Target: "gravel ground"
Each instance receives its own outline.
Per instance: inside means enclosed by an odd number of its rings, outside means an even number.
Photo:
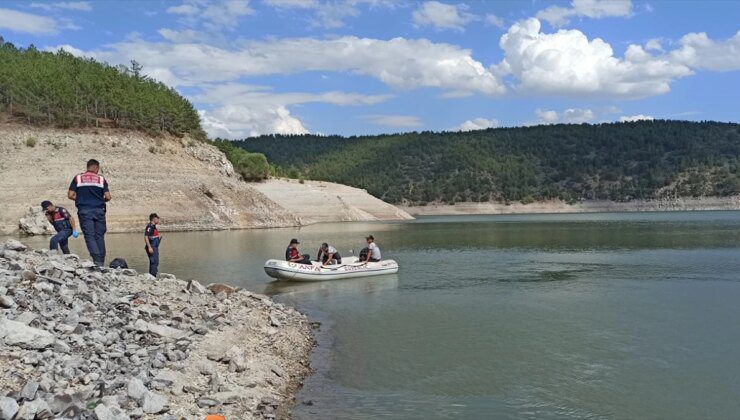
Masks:
[[[158,279],[129,270],[98,269],[74,255],[53,255],[44,250],[30,250],[18,241],[9,241],[0,245],[0,419],[41,419],[62,417],[65,411],[88,419],[169,418],[203,419],[207,414],[220,413],[229,418],[287,418],[302,380],[310,371],[308,357],[313,345],[311,326],[305,316],[266,297],[220,284],[202,285],[196,281],[184,282],[164,273]]]

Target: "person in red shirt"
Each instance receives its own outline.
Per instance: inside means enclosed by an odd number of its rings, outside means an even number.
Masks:
[[[308,254],[300,254],[296,246],[301,243],[295,238],[290,241],[290,244],[286,250],[285,257],[286,261],[302,264],[311,264],[310,257]]]
[[[68,244],[68,240],[70,236],[77,238],[78,235],[74,218],[69,213],[66,209],[60,206],[55,206],[51,201],[45,200],[40,204],[48,220],[53,226],[58,233],[51,238],[49,248],[52,251],[57,252],[59,247],[64,254],[70,254],[70,250]]]

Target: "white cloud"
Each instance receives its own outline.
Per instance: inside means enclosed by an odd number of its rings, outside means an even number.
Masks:
[[[157,31],[164,39],[177,43],[185,43],[198,41],[203,39],[203,34],[191,29],[183,30],[174,30],[166,28],[162,28]]]
[[[224,83],[215,85],[206,85],[201,93],[192,96],[193,100],[199,103],[241,105],[253,107],[260,106],[285,106],[308,103],[326,103],[343,106],[360,105],[374,105],[390,99],[393,95],[364,95],[357,93],[334,91],[319,93],[304,93],[300,92],[276,93],[266,86],[259,86],[236,83]]]
[[[537,19],[531,18],[512,25],[499,41],[505,55],[504,60],[493,69],[499,74],[512,74],[519,82],[517,88],[523,92],[559,95],[600,95],[629,98],[646,97],[669,92],[672,80],[692,74],[691,69],[685,65],[669,58],[649,55],[641,46],[629,45],[624,58],[615,57],[611,45],[598,38],[590,40],[579,30],[561,30],[551,34],[540,32],[541,25]]]
[[[283,134],[305,134],[309,132],[299,120],[291,115],[289,110],[283,106],[252,108],[245,106],[226,105],[211,112],[202,110],[198,112],[204,129],[211,138],[219,137],[229,139],[238,139],[253,136],[276,133]]]
[[[631,15],[632,11],[632,5],[631,0],[572,0],[570,8],[559,6],[551,6],[538,12],[535,16],[539,19],[547,21],[550,25],[558,27],[566,25],[571,17],[577,16],[598,19],[608,17],[622,17]]]
[[[623,116],[619,117],[619,121],[622,122],[631,122],[647,120],[654,120],[654,117],[646,115],[640,114],[636,115],[628,116]]]
[[[591,109],[570,108],[559,113],[553,110],[547,110],[539,109],[535,110],[536,121],[529,124],[554,124],[559,123],[574,124],[578,124],[590,122],[596,118],[596,115]]]
[[[417,116],[399,115],[379,115],[366,115],[361,118],[373,124],[382,126],[398,128],[413,128],[423,126],[421,121]]]
[[[460,31],[464,30],[464,26],[476,17],[466,11],[468,7],[463,4],[454,5],[442,3],[437,1],[426,1],[419,6],[412,14],[412,19],[415,26],[432,26],[436,29],[451,29]]]
[[[681,63],[693,68],[720,71],[740,70],[740,30],[734,36],[726,40],[720,41],[715,41],[709,38],[706,33],[690,33],[682,37],[679,42],[680,48],[674,50],[669,53],[669,57],[676,62]]]
[[[198,13],[200,9],[194,5],[188,4],[183,4],[176,6],[172,6],[167,9],[167,13],[182,15],[194,15]]]
[[[308,9],[317,7],[319,3],[317,0],[265,0],[264,3],[271,6],[283,9]]]
[[[504,19],[494,14],[487,14],[485,18],[485,20],[486,24],[499,28],[503,28],[505,25]]]
[[[313,11],[313,13],[309,20],[311,26],[327,29],[336,29],[344,26],[346,18],[356,17],[360,15],[360,10],[359,6],[363,5],[371,7],[382,7],[391,8],[396,6],[393,0],[329,0],[325,1],[313,0],[265,0],[265,4],[283,10],[296,9]]]
[[[466,131],[483,130],[489,128],[494,128],[499,126],[499,121],[496,119],[477,118],[470,120],[468,120],[460,124],[455,130],[458,131]]]
[[[185,21],[194,24],[200,23],[209,30],[218,31],[225,29],[230,30],[234,29],[238,24],[240,18],[246,16],[254,14],[254,10],[249,5],[249,0],[229,0],[219,1],[197,0],[188,0],[177,6],[172,6],[167,9],[168,13],[180,15],[186,17]]]
[[[648,40],[646,44],[645,45],[645,49],[649,51],[653,51],[662,52],[663,50],[662,44],[660,39],[658,38],[655,38]]]
[[[70,2],[56,2],[34,3],[30,3],[29,6],[33,8],[39,8],[47,11],[51,11],[55,9],[71,10],[78,11],[91,11],[93,6],[87,1],[72,1]]]
[[[0,29],[4,29],[21,33],[28,33],[36,35],[50,35],[58,33],[59,29],[57,23],[54,19],[47,17],[8,9],[0,8]]]
[[[168,70],[182,85],[197,85],[205,82],[232,81],[241,77],[277,74],[290,74],[309,71],[325,71],[348,72],[372,77],[396,89],[412,89],[422,87],[435,87],[448,92],[496,95],[504,93],[505,89],[499,80],[479,62],[473,59],[470,51],[453,45],[433,43],[424,39],[415,40],[402,38],[383,40],[347,36],[328,40],[308,38],[276,39],[261,41],[244,41],[236,49],[228,49],[200,43],[150,42],[137,38],[110,45],[108,49],[87,52],[86,55],[115,64],[127,63],[134,58],[143,65],[145,74],[150,75],[154,72]]]

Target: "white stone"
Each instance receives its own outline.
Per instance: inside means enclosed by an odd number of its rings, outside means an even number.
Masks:
[[[19,406],[16,401],[12,398],[6,397],[0,397],[0,420],[11,420],[15,416],[19,409]]]
[[[4,340],[6,345],[17,346],[27,349],[42,349],[53,345],[56,340],[52,334],[43,330],[31,327],[21,322],[14,321],[4,318],[0,318],[0,337]]]

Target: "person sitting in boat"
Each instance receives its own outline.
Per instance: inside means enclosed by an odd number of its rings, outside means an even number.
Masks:
[[[377,262],[381,260],[381,252],[379,247],[375,242],[373,234],[366,237],[367,244],[368,242],[368,247],[362,250],[360,257],[360,261],[365,263],[370,262]]]
[[[342,263],[341,255],[339,253],[336,248],[326,243],[323,243],[320,248],[318,253],[317,260],[321,262],[325,265],[340,264]]]
[[[307,254],[300,254],[296,246],[301,243],[295,238],[290,241],[290,244],[286,250],[285,257],[286,261],[295,263],[311,265],[310,256]]]

